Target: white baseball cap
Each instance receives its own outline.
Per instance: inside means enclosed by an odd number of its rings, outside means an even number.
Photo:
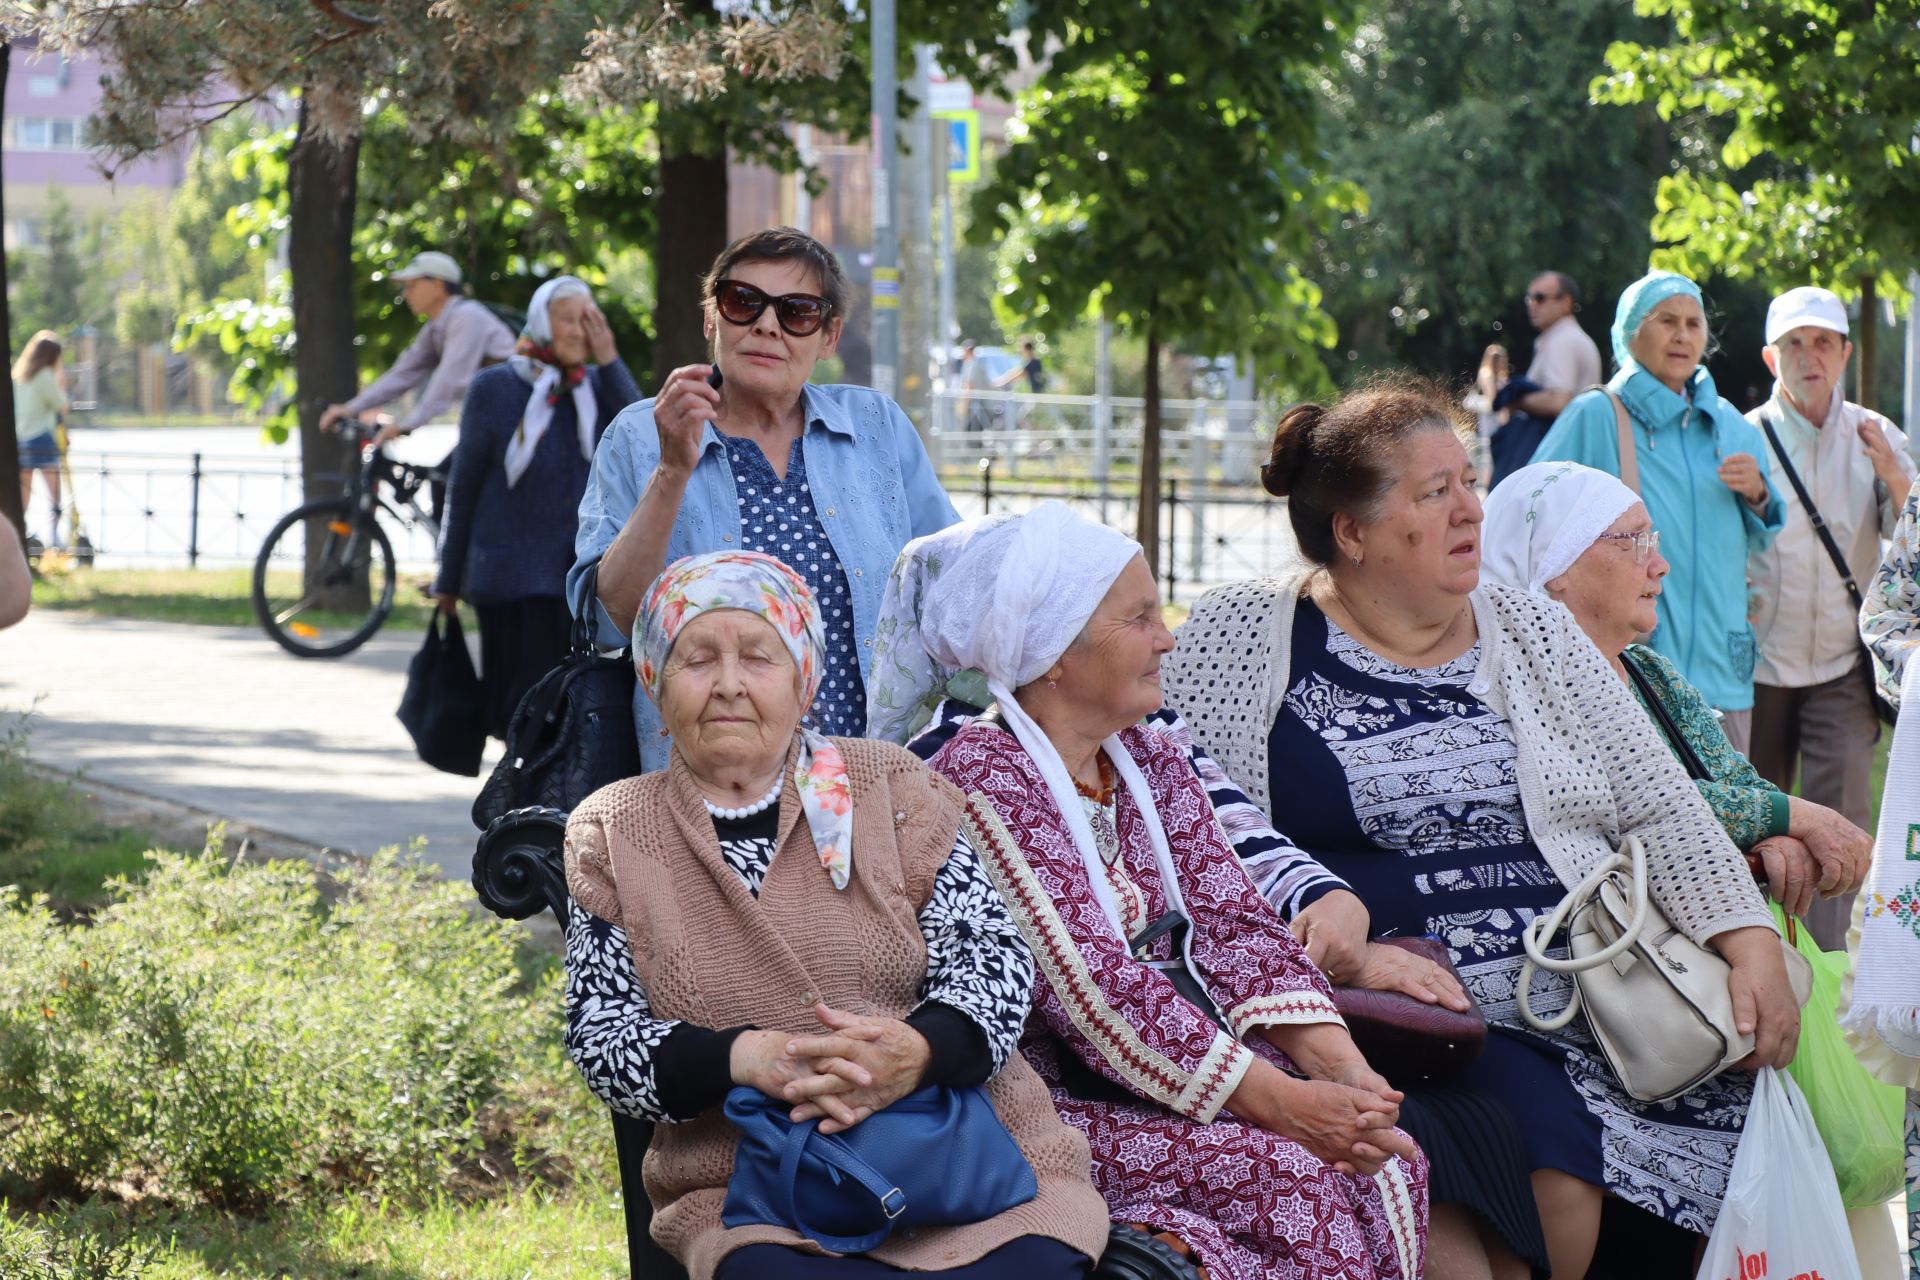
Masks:
[[[1849,323],[1844,305],[1834,292],[1814,286],[1802,286],[1790,290],[1776,297],[1769,306],[1765,327],[1765,343],[1771,346],[1794,328],[1809,326],[1827,329],[1843,336],[1849,335]]]
[[[463,281],[463,274],[457,263],[447,254],[435,251],[427,251],[417,255],[404,267],[392,273],[390,279],[404,281],[419,278],[433,278],[457,286]]]

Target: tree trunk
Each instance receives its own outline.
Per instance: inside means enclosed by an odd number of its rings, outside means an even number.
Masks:
[[[357,189],[358,136],[339,143],[328,139],[311,126],[308,96],[302,97],[295,140],[288,161],[290,216],[288,232],[295,342],[295,367],[304,495],[309,499],[340,493],[342,477],[360,462],[346,437],[318,429],[325,406],[350,399],[357,389],[352,241]],[[325,607],[365,609],[368,589],[364,567],[353,582],[330,590]],[[307,538],[307,582],[312,583],[318,538]]]
[[[14,525],[24,544],[25,532],[20,488],[17,478],[19,473],[16,428],[12,395],[0,396],[0,513]],[[11,350],[10,319],[8,308],[8,285],[5,255],[0,253],[0,334],[8,337],[9,364],[18,353]],[[10,41],[0,40],[0,101],[4,100],[10,56]],[[0,220],[5,210],[0,207]]]
[[[1146,334],[1144,403],[1139,459],[1139,491],[1135,537],[1144,550],[1147,562],[1157,579],[1164,579],[1161,562],[1160,525],[1161,475],[1161,408],[1160,353],[1156,306],[1149,304]]]
[[[1856,402],[1864,408],[1877,411],[1877,372],[1878,306],[1876,292],[1876,276],[1869,274],[1861,278],[1860,320],[1857,345],[1859,356],[1859,382]]]
[[[701,280],[727,243],[729,185],[725,146],[710,156],[681,149],[661,156],[656,204],[658,222],[655,255],[656,294],[652,384],[642,390],[650,394],[661,386],[672,369],[709,360],[702,320]]]

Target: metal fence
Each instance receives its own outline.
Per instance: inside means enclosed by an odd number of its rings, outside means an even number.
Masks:
[[[61,543],[72,541],[68,509],[76,511],[98,566],[199,567],[251,565],[274,522],[304,499],[298,458],[264,458],[257,455],[134,453],[117,451],[109,455],[75,452],[69,456],[73,491],[62,493],[62,511],[50,512],[38,487],[28,533],[45,541],[55,526]],[[402,568],[412,571],[430,570],[435,561],[434,543],[424,530],[389,518],[384,521]]]
[[[1170,477],[1161,487],[1159,574],[1166,600],[1186,602],[1214,586],[1278,572],[1297,562],[1298,554],[1284,502],[1260,490]],[[962,516],[1022,512],[1047,499],[1059,499],[1088,518],[1132,534],[1135,528],[1139,493],[1133,485],[1003,478],[998,464],[989,456],[969,472],[943,471],[941,480]]]
[[[1004,391],[948,392],[933,395],[930,439],[936,465],[945,472],[966,471],[990,456],[1003,479],[1014,480],[1023,476],[1101,479],[1120,486],[1138,475],[1145,402],[1137,398],[1033,394]],[[1161,401],[1161,473],[1192,483],[1254,485],[1271,440],[1270,412],[1257,402],[1177,399]]]
[[[274,522],[303,500],[298,459],[206,454],[115,453],[70,455],[75,492],[62,496],[78,509],[98,567],[211,567],[251,565]],[[1295,553],[1284,505],[1256,488],[1171,471],[1162,488],[1160,567],[1169,599],[1188,599],[1207,587],[1274,571],[1291,562]],[[980,433],[969,437],[968,465],[942,467],[941,479],[962,515],[1025,510],[1048,497],[1063,500],[1088,517],[1123,530],[1134,529],[1138,492],[1131,476],[1087,477],[1080,465],[1042,466],[1045,459],[1013,450],[1007,433]],[[403,571],[430,572],[435,562],[435,545],[424,529],[382,517]],[[30,532],[45,540],[48,530],[47,509],[37,502]],[[1053,460],[1073,462],[1064,451]],[[69,533],[63,512],[60,533]]]

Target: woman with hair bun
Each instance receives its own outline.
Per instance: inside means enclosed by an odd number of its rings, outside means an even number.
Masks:
[[[1451,1239],[1486,1242],[1478,1274],[1504,1274],[1519,1256],[1540,1268],[1539,1231],[1554,1276],[1583,1276],[1595,1251],[1604,1196],[1615,1196],[1700,1235],[1716,1218],[1753,1085],[1748,1071],[1728,1071],[1669,1104],[1643,1105],[1626,1095],[1580,1019],[1555,1032],[1534,1031],[1517,1014],[1523,931],[1631,834],[1645,842],[1652,898],[1679,930],[1728,959],[1734,1009],[1757,1037],[1747,1067],[1786,1065],[1796,1049],[1799,1019],[1776,929],[1741,855],[1648,718],[1562,604],[1480,580],[1482,506],[1450,398],[1415,383],[1384,382],[1325,407],[1300,405],[1281,420],[1262,481],[1284,498],[1306,565],[1281,576],[1220,588],[1199,600],[1163,668],[1165,696],[1203,748],[1272,815],[1274,825],[1352,885],[1369,907],[1375,935],[1439,937],[1491,1026],[1486,1051],[1443,1092],[1409,1089],[1402,1122],[1431,1158],[1435,1276]],[[1455,1133],[1507,1108],[1519,1122],[1520,1151],[1490,1141],[1455,1160],[1418,1123],[1422,1103]],[[1571,978],[1541,973],[1534,983],[1533,1007],[1550,1016],[1568,1003]]]

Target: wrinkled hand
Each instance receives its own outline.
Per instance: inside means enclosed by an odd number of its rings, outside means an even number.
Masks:
[[[1754,1036],[1755,1050],[1735,1065],[1745,1070],[1764,1066],[1785,1067],[1796,1053],[1800,1029],[1800,1009],[1788,979],[1780,938],[1770,929],[1751,925],[1719,934],[1709,941],[1732,964],[1729,986],[1737,1031]]]
[[[1769,837],[1753,846],[1750,852],[1762,860],[1763,874],[1769,893],[1789,916],[1802,916],[1813,905],[1821,873],[1818,863],[1804,842],[1791,836]]]
[[[1768,500],[1769,492],[1765,479],[1754,456],[1747,453],[1734,453],[1725,458],[1718,467],[1718,476],[1728,488],[1754,506],[1761,506]]]
[[[1910,483],[1902,471],[1892,445],[1885,432],[1883,422],[1877,415],[1869,414],[1864,416],[1857,429],[1860,440],[1876,475],[1889,489],[1897,499]]]
[[[582,326],[591,358],[595,364],[606,365],[619,358],[613,334],[604,314],[596,305],[589,303],[582,317]]]
[[[1363,966],[1350,985],[1370,990],[1401,992],[1429,1004],[1440,1004],[1457,1012],[1464,1012],[1472,1007],[1464,989],[1451,972],[1444,967],[1424,957],[1382,943],[1370,943],[1366,946]]]
[[[1357,985],[1353,977],[1364,968],[1370,919],[1368,910],[1357,894],[1337,889],[1323,896],[1298,913],[1291,922],[1290,929],[1307,952],[1309,957],[1335,985]]]
[[[1294,1079],[1262,1062],[1267,1071],[1250,1071],[1228,1103],[1236,1115],[1273,1132],[1292,1139],[1340,1172],[1371,1177],[1395,1154],[1409,1160],[1417,1158],[1417,1149],[1410,1138],[1391,1127],[1403,1094],[1396,1090],[1364,1089],[1330,1081]]]
[[[905,1022],[893,1019],[868,1019],[836,1010],[821,1002],[813,1010],[830,1034],[788,1038],[786,1052],[809,1063],[812,1073],[789,1084],[785,1095],[801,1103],[790,1115],[797,1122],[821,1116],[820,1132],[831,1134],[850,1128],[919,1087],[930,1060],[930,1048],[925,1038]]]
[[[1874,838],[1833,809],[1795,797],[1790,802],[1790,834],[1803,841],[1820,867],[1819,890],[1823,896],[1832,897],[1854,891],[1863,883],[1870,867]]]
[[[712,373],[712,365],[697,364],[677,368],[670,373],[655,399],[654,418],[661,449],[660,465],[688,475],[699,460],[699,446],[706,422],[717,416],[721,405],[720,393],[706,381]]]

